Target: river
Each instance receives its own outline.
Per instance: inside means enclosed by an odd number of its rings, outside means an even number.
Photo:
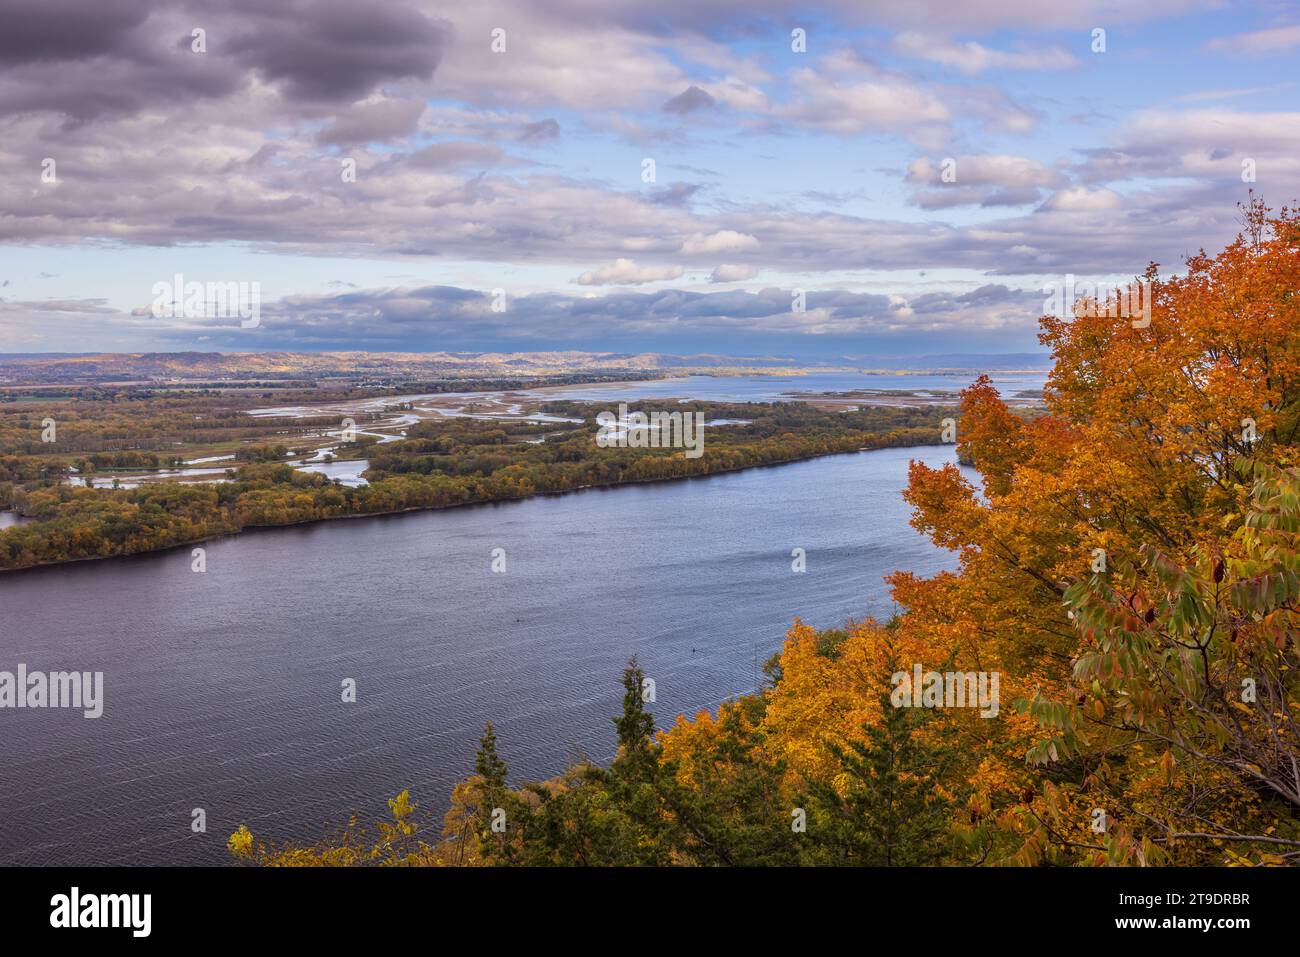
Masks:
[[[656,683],[658,725],[757,686],[762,662],[776,649],[795,615],[822,628],[865,613],[886,618],[892,610],[882,576],[900,567],[929,575],[955,564],[907,525],[908,508],[901,498],[908,460],[951,461],[951,446],[850,454],[693,480],[592,490],[515,502],[249,532],[207,544],[206,573],[194,573],[189,549],[0,575],[0,669],[104,671],[104,713],[96,720],[70,710],[0,710],[0,864],[218,864],[226,862],[225,839],[242,822],[264,838],[308,840],[357,810],[369,821],[386,814],[386,799],[403,788],[440,816],[454,781],[470,773],[483,722],[492,719],[512,778],[552,776],[579,752],[604,761],[612,755],[621,668],[633,653]],[[807,572],[791,572],[791,549],[807,552]],[[356,681],[357,703],[340,701],[343,680]],[[190,830],[195,808],[206,811],[207,833]],[[496,548],[505,549],[505,573],[490,570]]]

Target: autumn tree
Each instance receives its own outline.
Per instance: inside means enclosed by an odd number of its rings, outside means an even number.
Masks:
[[[880,692],[881,721],[863,724],[863,738],[844,745],[832,741],[826,746],[842,769],[833,779],[810,780],[807,799],[809,815],[808,837],[811,849],[803,855],[804,863],[877,866],[917,866],[943,863],[950,855],[950,802],[939,785],[952,763],[952,748],[923,743],[915,734],[917,727],[931,717],[925,709],[892,706],[888,689]]]
[[[1004,689],[1024,702],[1022,714],[1046,729],[1025,743],[1022,727],[1009,718],[1003,740],[972,744],[986,749],[981,812],[1015,838],[1001,859],[1023,863],[1046,861],[1226,860],[1228,839],[1198,851],[1183,834],[1250,834],[1289,829],[1287,785],[1275,771],[1295,749],[1285,717],[1268,733],[1231,702],[1248,668],[1280,715],[1290,714],[1295,702],[1273,675],[1288,673],[1296,635],[1285,597],[1294,542],[1263,538],[1284,531],[1289,491],[1260,489],[1241,468],[1287,469],[1300,461],[1300,219],[1289,209],[1274,217],[1258,202],[1245,211],[1252,228],[1216,256],[1197,253],[1181,276],[1162,276],[1154,265],[1144,271],[1143,316],[1081,302],[1070,317],[1043,317],[1041,339],[1054,353],[1046,393],[1047,414],[1022,422],[1008,413],[986,378],[964,392],[958,449],[980,470],[979,489],[955,467],[911,466],[908,493],[917,527],[959,555],[960,571],[924,580],[905,574],[893,576],[895,598],[907,609],[901,628],[937,650],[1004,671]],[[1244,846],[1264,856],[1269,841]],[[1266,620],[1271,638],[1257,637]]]

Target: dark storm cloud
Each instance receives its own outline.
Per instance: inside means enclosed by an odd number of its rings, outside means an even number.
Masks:
[[[74,8],[45,2],[46,11],[30,22],[18,19],[19,39],[10,34],[8,12],[0,34],[0,45],[15,47],[28,40],[30,49],[0,52],[0,116],[48,112],[62,116],[66,122],[79,124],[106,117],[134,114],[148,106],[170,106],[202,99],[224,98],[241,88],[247,79],[216,57],[195,54],[189,51],[190,18],[179,19],[175,8],[162,3],[151,10],[146,4],[111,1],[101,11],[96,3],[74,0]],[[60,10],[59,19],[50,19],[48,10]],[[84,14],[89,25],[80,22]]]
[[[0,68],[41,61],[57,61],[97,57],[125,47],[127,38],[149,15],[149,5],[138,0],[66,0],[57,3],[52,0],[6,0],[0,32]]]
[[[255,75],[276,88],[286,99],[320,105],[352,103],[389,81],[428,80],[438,66],[450,35],[450,26],[420,11],[409,3],[362,4],[346,0],[313,0],[281,4],[228,0],[224,2],[116,0],[14,0],[6,5],[0,36],[0,115],[49,111],[81,123],[107,116],[131,115],[151,106],[223,98],[246,86]],[[328,142],[362,138],[367,119],[356,117]],[[403,125],[393,112],[367,118],[385,129]],[[205,30],[206,53],[191,49],[194,29]]]
[[[435,21],[407,4],[383,3],[360,3],[353,0],[316,0],[310,3],[286,5],[240,2],[236,6],[244,27],[225,44],[231,55],[247,68],[255,70],[272,82],[281,84],[286,95],[297,100],[349,100],[363,96],[385,81],[429,78],[437,67],[449,37],[449,25]]]

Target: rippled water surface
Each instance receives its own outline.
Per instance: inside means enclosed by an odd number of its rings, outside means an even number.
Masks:
[[[513,778],[551,776],[576,752],[604,760],[612,754],[621,668],[634,652],[656,684],[659,724],[757,686],[762,661],[776,649],[795,614],[820,627],[892,609],[881,577],[898,567],[931,574],[954,563],[907,526],[908,509],[900,497],[909,458],[950,461],[952,448],[934,447],[852,454],[689,481],[622,487],[510,503],[252,532],[208,544],[206,574],[193,573],[188,550],[0,576],[0,669],[104,671],[104,716],[94,721],[70,711],[0,710],[0,864],[224,863],[226,837],[241,821],[266,837],[308,839],[357,810],[370,820],[386,812],[385,798],[408,786],[423,806],[441,813],[453,781],[469,773],[484,720],[493,720]],[[791,548],[807,549],[807,573],[791,573]],[[191,810],[206,809],[208,833],[190,832]],[[506,549],[507,573],[490,572],[492,548]],[[340,682],[357,681],[358,703],[340,702]]]

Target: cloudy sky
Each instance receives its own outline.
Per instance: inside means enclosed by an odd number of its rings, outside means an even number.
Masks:
[[[758,0],[0,0],[0,352],[327,349],[479,351],[561,349],[852,357],[1031,351],[1047,282],[1125,280],[1154,260],[1175,271],[1185,255],[1229,240],[1250,187],[1276,207],[1300,195],[1300,11],[1291,3],[1095,0],[831,0],[806,6]],[[260,297],[258,325],[199,308],[154,309],[157,285],[184,282],[244,283]]]

